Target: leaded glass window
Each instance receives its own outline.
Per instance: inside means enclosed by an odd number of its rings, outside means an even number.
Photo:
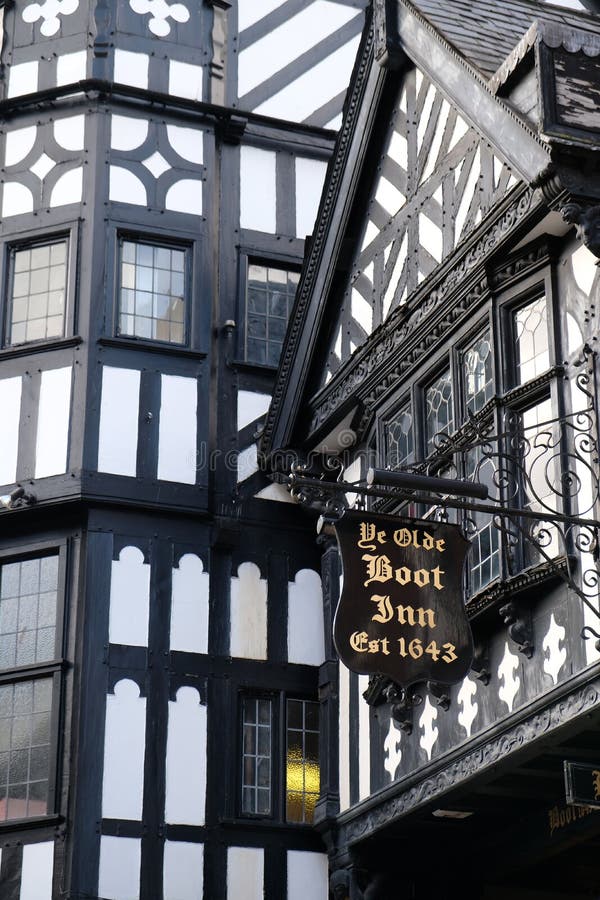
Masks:
[[[315,806],[319,796],[320,786],[319,751],[319,704],[312,701],[289,699],[287,703],[287,748],[286,771],[286,821],[298,823],[312,823]]]
[[[470,413],[475,414],[484,407],[493,395],[493,371],[490,329],[481,334],[462,354],[463,393],[466,410]]]
[[[0,562],[0,671],[2,678],[0,685],[0,821],[39,817],[52,812],[51,775],[55,752],[52,741],[54,682],[58,678],[62,661],[58,609],[59,573],[59,555],[55,553],[42,556]]]
[[[58,571],[58,557],[55,555],[7,563],[0,568],[0,669],[26,666],[55,659]]]
[[[289,317],[292,309],[299,280],[299,272],[278,268],[273,266],[250,263],[248,267],[248,273],[246,289],[246,314],[244,335],[244,360],[248,362],[272,366],[278,365]]]
[[[176,344],[183,344],[185,340],[186,290],[186,253],[184,249],[128,239],[121,239],[118,315],[118,335],[142,338]]]
[[[396,412],[385,424],[385,436],[386,448],[385,465],[392,469],[397,469],[409,463],[414,461],[414,430],[412,410],[412,405],[407,403]]]
[[[48,813],[48,804],[51,745],[52,677],[0,685],[0,821],[42,816]]]
[[[552,402],[549,398],[525,410],[521,415],[522,437],[522,458],[524,505],[535,512],[542,513],[547,512],[552,513],[558,511],[558,499],[561,489],[559,474],[559,463],[560,445],[552,411]],[[558,539],[555,527],[548,523],[530,526],[533,535],[541,539],[545,554],[551,557],[558,553]],[[530,545],[526,553],[527,561],[535,562],[539,556]]]
[[[6,345],[14,345],[63,336],[65,332],[65,319],[66,307],[68,240],[64,238],[49,243],[16,247],[11,250],[10,299],[6,335]]]
[[[244,697],[242,703],[243,751],[242,770],[242,813],[252,815],[270,815],[272,807],[271,790],[272,746],[272,700],[264,698]]]
[[[452,433],[454,429],[453,396],[451,374],[449,368],[425,389],[426,450],[427,456],[438,448],[440,439]]]
[[[477,511],[471,511],[468,513],[471,526],[469,537],[471,544],[469,555],[469,594],[475,594],[500,575],[500,564],[501,550],[500,533],[493,523],[493,517],[489,514]],[[491,496],[497,492],[495,485],[495,466],[492,458],[485,456],[481,447],[476,447],[465,454],[465,475],[468,480],[487,485]]]
[[[523,384],[546,371],[550,366],[549,340],[546,297],[542,296],[519,309],[514,312],[514,325],[516,348],[516,378],[517,384]]]

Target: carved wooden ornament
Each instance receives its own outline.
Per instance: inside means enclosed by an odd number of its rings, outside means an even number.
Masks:
[[[472,633],[464,610],[462,573],[469,544],[456,525],[352,512],[347,512],[335,527],[343,565],[343,588],[334,622],[334,642],[341,660],[352,671],[363,674],[380,674],[405,687],[423,681],[451,684],[461,681],[469,671],[473,656]]]

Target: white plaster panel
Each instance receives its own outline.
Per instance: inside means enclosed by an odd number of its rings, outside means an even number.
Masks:
[[[163,900],[203,900],[203,844],[178,842],[166,840],[164,847],[163,878]]]
[[[238,454],[237,463],[237,480],[239,484],[250,477],[258,471],[258,452],[256,443],[243,450]]]
[[[461,709],[457,717],[458,722],[465,730],[468,737],[471,737],[473,722],[477,715],[479,706],[474,699],[477,695],[477,685],[471,678],[467,677],[462,684],[457,698],[460,705]]]
[[[359,733],[359,800],[365,800],[370,794],[370,707],[367,703],[362,695],[367,690],[369,682],[369,675],[358,675]]]
[[[237,428],[238,432],[267,413],[271,400],[271,395],[249,391],[239,390],[237,400]]]
[[[360,36],[358,35],[316,64],[298,78],[262,103],[255,107],[254,112],[296,122],[301,122],[309,118],[312,113],[347,89],[359,42]]]
[[[113,114],[111,120],[111,148],[126,152],[136,149],[142,145],[147,138],[149,124],[147,120],[135,117],[130,117]]]
[[[5,145],[5,165],[8,167],[15,165],[25,159],[34,147],[37,135],[37,125],[23,127],[6,132]]]
[[[587,297],[590,295],[595,280],[598,274],[598,270],[595,257],[587,247],[581,245],[571,256],[574,277],[577,284]]]
[[[419,242],[437,262],[441,262],[443,251],[443,238],[442,231],[427,215],[419,214]]]
[[[73,203],[80,203],[83,195],[83,167],[78,167],[68,171],[57,180],[51,193],[50,204],[52,208]]]
[[[146,718],[146,700],[140,696],[140,689],[133,680],[123,679],[114,686],[114,695],[107,695],[106,702],[102,809],[102,817],[138,821],[142,820]]]
[[[306,8],[277,27],[242,51],[239,55],[238,68],[239,97],[265,81],[293,60],[297,58],[359,14],[357,10],[324,0],[315,0],[315,2],[307,4]]]
[[[511,652],[508,642],[506,642],[504,656],[497,670],[498,678],[501,684],[498,690],[498,695],[501,701],[507,705],[509,712],[512,712],[515,698],[520,688],[521,680],[517,673],[520,667],[519,659],[517,655]]]
[[[402,751],[401,747],[402,741],[402,731],[396,727],[394,720],[390,715],[389,729],[384,742],[384,758],[383,767],[388,773],[392,782],[394,780],[402,759]]]
[[[191,215],[202,215],[203,207],[203,182],[198,179],[181,179],[169,188],[166,194],[165,201],[165,207],[171,211],[183,213]]]
[[[38,89],[38,77],[39,63],[37,60],[12,65],[9,69],[9,76],[7,96],[8,98],[36,92]]]
[[[118,560],[112,560],[111,579],[109,625],[109,643],[136,646],[147,646],[148,636],[149,611],[150,565],[145,563],[142,551],[132,545],[122,549]]]
[[[54,136],[57,143],[65,149],[72,151],[84,150],[85,136],[85,115],[78,115],[55,120],[54,125]]]
[[[56,165],[56,162],[44,152],[38,157],[38,159],[30,167],[30,171],[34,173],[42,181]]]
[[[276,483],[273,483],[262,489],[254,496],[258,498],[270,501],[296,504],[297,501],[293,498],[284,486]]]
[[[229,847],[227,855],[227,900],[264,900],[264,850],[259,848]]]
[[[9,182],[3,184],[2,215],[3,218],[32,212],[34,208],[34,200],[33,195],[27,187],[17,182]]]
[[[373,331],[373,309],[370,303],[362,295],[357,289],[353,288],[351,292],[351,311],[352,317],[361,327],[368,336]]]
[[[238,27],[239,31],[244,30],[276,9],[286,0],[238,0]]]
[[[2,419],[2,433],[0,441],[0,485],[11,484],[16,481],[20,416],[22,389],[22,380],[21,376],[0,380],[0,407]]]
[[[170,824],[204,825],[205,817],[206,783],[206,742],[207,720],[206,707],[201,704],[199,692],[194,687],[181,687],[177,692],[175,701],[169,701],[166,770],[165,820]]]
[[[60,55],[57,60],[57,76],[56,80],[57,86],[75,83],[86,78],[87,70],[87,54],[85,50]]]
[[[543,639],[542,645],[544,653],[544,660],[543,664],[544,672],[550,676],[553,684],[557,684],[559,674],[567,659],[567,652],[565,644],[566,633],[566,629],[557,623],[554,614],[552,612],[547,633]]]
[[[109,198],[110,202],[122,202],[136,205],[147,206],[147,195],[145,187],[142,181],[130,171],[120,166],[110,165]]]
[[[427,696],[422,713],[418,721],[419,727],[419,745],[426,752],[428,760],[431,760],[433,748],[439,737],[439,730],[435,723],[438,717],[438,709],[431,704],[429,696]]]
[[[174,96],[180,97],[197,101],[202,101],[203,89],[203,71],[201,66],[194,65],[175,60],[170,60],[169,65],[169,93]]]
[[[147,89],[148,85],[149,59],[148,54],[128,51],[120,49],[115,49],[114,62],[114,81],[119,84],[124,84],[143,89]]]
[[[198,164],[202,164],[203,160],[203,132],[196,129],[172,125],[167,125],[167,134],[169,142],[173,150],[182,158],[190,162]]]
[[[287,850],[287,900],[328,900],[328,860],[326,854],[316,852]]]
[[[60,29],[61,21],[58,16],[72,14],[79,8],[79,0],[45,0],[41,3],[29,3],[23,10],[21,15],[24,21],[28,23],[35,23],[42,19],[42,23],[40,29],[40,33],[46,37],[50,37],[56,34]]]
[[[209,573],[203,571],[203,561],[193,554],[186,554],[180,560],[179,567],[172,570],[172,592],[170,634],[170,650],[207,654],[208,650],[209,600]]]
[[[100,855],[98,893],[105,900],[139,900],[140,886],[141,840],[137,838],[118,837],[103,835],[100,839]]]
[[[52,887],[54,856],[54,841],[48,841],[40,843],[29,844],[23,845],[21,884],[19,900],[52,900]]]
[[[182,3],[168,3],[163,0],[129,0],[129,5],[134,12],[143,15],[150,14],[147,24],[150,31],[158,37],[167,37],[171,31],[171,24],[169,20],[171,18],[178,23],[185,23],[189,21],[190,14],[186,5]]]
[[[46,477],[66,472],[68,453],[72,371],[71,367],[42,372],[37,427],[35,478]]]
[[[197,441],[197,379],[163,374],[161,378],[161,401],[159,431],[157,477],[162,480],[192,484],[196,483]]]
[[[322,191],[327,166],[324,161],[298,157],[296,163],[296,236],[302,238],[312,233],[314,226]]]
[[[276,233],[276,156],[275,152],[243,145],[240,149],[240,175],[241,179],[240,202],[240,226],[244,228],[269,233]]]
[[[100,417],[98,460],[98,471],[128,476],[135,476],[137,461],[138,427],[140,380],[140,371],[110,367],[104,366],[102,376],[102,393]]]
[[[350,723],[349,719],[350,701],[350,672],[340,661],[339,666],[339,780],[340,812],[348,809],[350,805],[350,756],[349,733]]]
[[[304,568],[298,572],[294,581],[288,583],[288,662],[293,663],[320,666],[325,660],[324,642],[323,601],[321,578],[317,572]]]
[[[246,562],[239,566],[237,576],[231,577],[231,603],[230,616],[231,622],[230,645],[230,654],[235,657],[267,660],[267,581],[261,578],[259,568],[254,563]]]

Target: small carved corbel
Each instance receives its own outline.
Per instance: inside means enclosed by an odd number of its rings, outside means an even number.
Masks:
[[[428,682],[428,690],[436,700],[438,706],[445,711],[449,709],[451,702],[447,686],[436,682]]]
[[[576,235],[597,259],[596,264],[600,266],[600,205],[591,206],[586,208],[576,203],[568,203],[560,211],[564,221],[575,226]]]
[[[519,652],[523,653],[527,658],[531,658],[534,649],[532,641],[533,634],[530,620],[528,616],[518,609],[517,605],[512,601],[500,608],[499,612],[508,628],[508,632],[511,639],[517,644]]]
[[[349,900],[350,892],[350,872],[346,869],[339,869],[331,873],[329,881],[330,890],[333,900]]]
[[[484,685],[489,685],[491,674],[489,667],[489,654],[487,645],[481,644],[475,645],[471,669],[474,673],[476,678]]]
[[[401,730],[407,734],[411,734],[413,729],[413,709],[422,703],[422,697],[412,691],[407,690],[392,682],[385,690],[386,701],[391,704],[390,712],[391,716],[398,725]]]

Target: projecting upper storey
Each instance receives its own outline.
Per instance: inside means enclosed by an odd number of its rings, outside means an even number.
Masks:
[[[531,0],[375,0],[355,70],[336,152],[329,173],[280,370],[279,380],[262,445],[267,452],[307,440],[316,444],[341,422],[349,423],[363,407],[363,423],[382,391],[395,349],[406,346],[407,335],[455,298],[482,268],[530,236],[568,232],[558,210],[571,199],[596,203],[600,197],[600,169],[594,161],[600,146],[600,19]]]

